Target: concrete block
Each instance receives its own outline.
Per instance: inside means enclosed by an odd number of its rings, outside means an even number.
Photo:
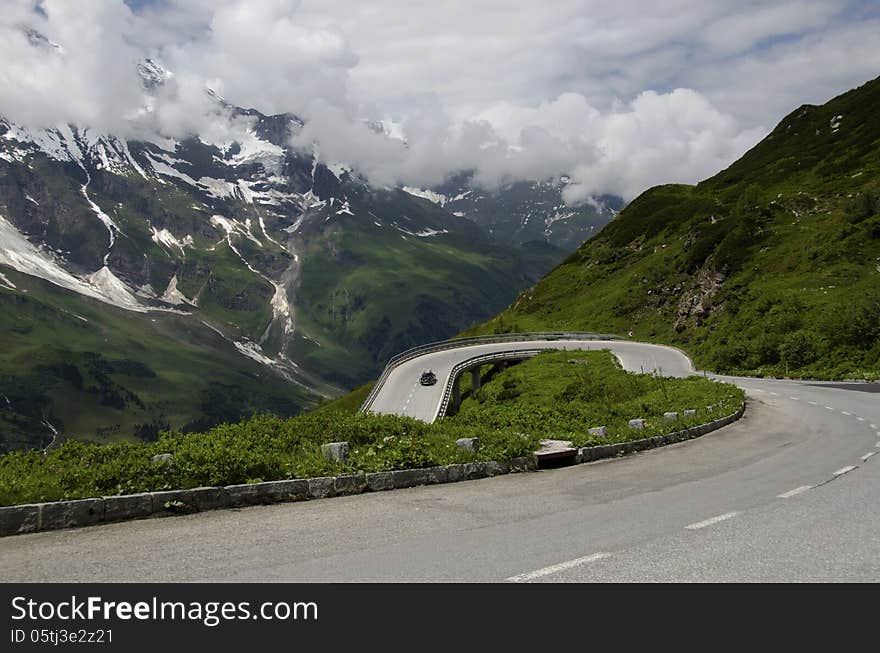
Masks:
[[[50,530],[84,526],[100,522],[104,515],[104,503],[102,498],[90,498],[78,500],[54,502],[40,504],[40,530]]]
[[[599,426],[597,427],[593,427],[589,428],[589,434],[595,436],[603,438],[607,436],[607,426]]]
[[[173,454],[169,453],[162,453],[151,456],[150,461],[154,463],[159,463],[171,465],[174,459]]]
[[[188,490],[193,495],[198,511],[206,511],[229,507],[229,497],[224,487],[201,487]]]
[[[385,472],[378,472],[366,474],[365,478],[368,490],[373,491],[380,491],[394,489],[393,473],[389,471]]]
[[[691,417],[695,417],[697,413],[696,409],[686,409],[684,412],[684,417],[687,418]]]
[[[396,470],[392,472],[393,476],[394,489],[403,488],[407,488],[427,484],[428,480],[428,476],[425,469],[410,469],[406,470]]]
[[[310,499],[308,481],[304,479],[290,479],[284,480],[226,486],[225,489],[230,506],[242,506],[259,505],[290,501],[300,501]]]
[[[308,479],[309,496],[314,499],[328,498],[334,496],[335,492],[335,477],[317,477]]]
[[[458,482],[464,480],[465,476],[465,464],[454,464],[446,466],[447,474],[447,482]]]
[[[595,460],[595,456],[594,447],[584,447],[579,449],[578,453],[578,457],[580,460],[580,462],[590,462]]]
[[[456,446],[462,449],[473,452],[477,450],[479,446],[479,438],[475,437],[473,438],[460,438],[456,440]]]
[[[136,494],[112,496],[103,497],[104,505],[104,514],[103,521],[108,522],[147,517],[151,515],[153,511],[152,493],[138,493]]]
[[[673,422],[677,422],[679,418],[678,412],[665,412],[663,417],[665,422],[669,423]]]
[[[515,458],[508,461],[508,465],[510,473],[517,472],[525,472],[537,470],[537,458],[534,456],[525,456],[523,457]]]
[[[509,473],[509,466],[507,462],[501,461],[490,461],[483,464],[486,468],[488,476],[494,476],[503,475]]]
[[[0,536],[6,536],[34,532],[40,529],[40,504],[24,504],[14,506],[0,507]]]
[[[448,469],[444,466],[437,466],[425,469],[427,484],[439,484],[448,482]]]
[[[644,430],[646,424],[645,419],[639,418],[635,419],[630,419],[628,423],[630,429],[639,430]]]
[[[350,495],[363,493],[368,488],[365,474],[354,474],[335,477],[334,489],[337,496],[344,495]]]
[[[349,444],[346,442],[331,442],[333,443],[322,444],[321,447],[322,452],[325,459],[332,462],[345,463],[349,462]]]
[[[465,480],[471,480],[485,478],[488,476],[488,469],[484,463],[466,463],[464,466],[464,472]]]
[[[152,510],[154,514],[185,514],[197,512],[198,508],[193,494],[185,490],[169,490],[171,491],[150,492],[152,501]]]
[[[158,514],[163,513],[184,514],[227,507],[231,504],[225,488],[215,487],[201,487],[190,489],[152,492],[153,513]]]

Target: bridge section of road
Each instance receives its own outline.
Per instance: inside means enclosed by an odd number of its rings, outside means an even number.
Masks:
[[[479,378],[480,367],[488,363],[528,358],[544,350],[610,350],[617,358],[625,370],[632,372],[656,372],[666,376],[685,377],[696,373],[691,360],[681,351],[670,347],[622,340],[596,334],[562,334],[556,335],[534,334],[527,338],[523,335],[520,339],[514,336],[496,341],[472,342],[479,339],[467,339],[458,346],[454,340],[436,344],[434,348],[424,348],[413,357],[398,362],[393,359],[380,378],[379,384],[362,409],[383,414],[399,414],[430,422],[444,415],[448,403],[455,403],[459,381],[462,375],[468,372],[472,373],[472,383]],[[437,384],[423,387],[420,382],[421,373],[430,369],[437,376]]]

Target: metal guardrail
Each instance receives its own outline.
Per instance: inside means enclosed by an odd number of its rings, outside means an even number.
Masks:
[[[447,382],[441,402],[435,415],[434,420],[443,418],[446,413],[454,386],[459,375],[468,368],[478,364],[495,361],[504,360],[514,360],[531,357],[547,350],[539,349],[529,349],[525,350],[510,350],[485,354],[467,359],[458,363],[452,368]]]
[[[535,332],[527,333],[494,334],[483,336],[475,336],[451,339],[429,343],[408,349],[393,356],[388,362],[374,387],[360,408],[360,412],[368,412],[392,370],[402,363],[427,353],[483,344],[523,341],[582,340],[609,340],[622,339],[622,337],[614,334],[604,334],[589,332]]]

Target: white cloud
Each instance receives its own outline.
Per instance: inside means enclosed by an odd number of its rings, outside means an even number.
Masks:
[[[307,150],[318,140],[323,159],[354,164],[376,184],[431,185],[458,169],[474,169],[484,185],[569,174],[575,182],[567,196],[573,201],[610,191],[630,198],[655,183],[696,181],[731,163],[786,113],[805,101],[822,101],[877,74],[880,63],[880,9],[854,1],[780,0],[776,1],[674,0],[657,5],[634,0],[560,0],[552,4],[503,0],[450,0],[444,3],[385,0],[381,4],[331,0],[154,0],[133,11],[121,0],[43,0],[34,12],[34,0],[7,0],[0,21],[0,115],[33,126],[72,122],[133,136],[156,132],[175,136],[198,131],[219,142],[241,129],[204,92],[206,84],[235,104],[268,113],[293,112],[309,121],[296,143]],[[134,69],[144,55],[159,59],[175,74],[148,104]],[[394,120],[406,134],[406,143],[382,137],[367,127],[366,120]],[[22,26],[31,26],[63,46],[64,53],[29,41]]]

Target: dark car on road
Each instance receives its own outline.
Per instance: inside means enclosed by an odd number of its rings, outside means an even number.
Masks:
[[[424,386],[430,386],[436,384],[437,380],[436,375],[432,371],[428,370],[428,371],[423,372],[420,378],[420,384]]]

